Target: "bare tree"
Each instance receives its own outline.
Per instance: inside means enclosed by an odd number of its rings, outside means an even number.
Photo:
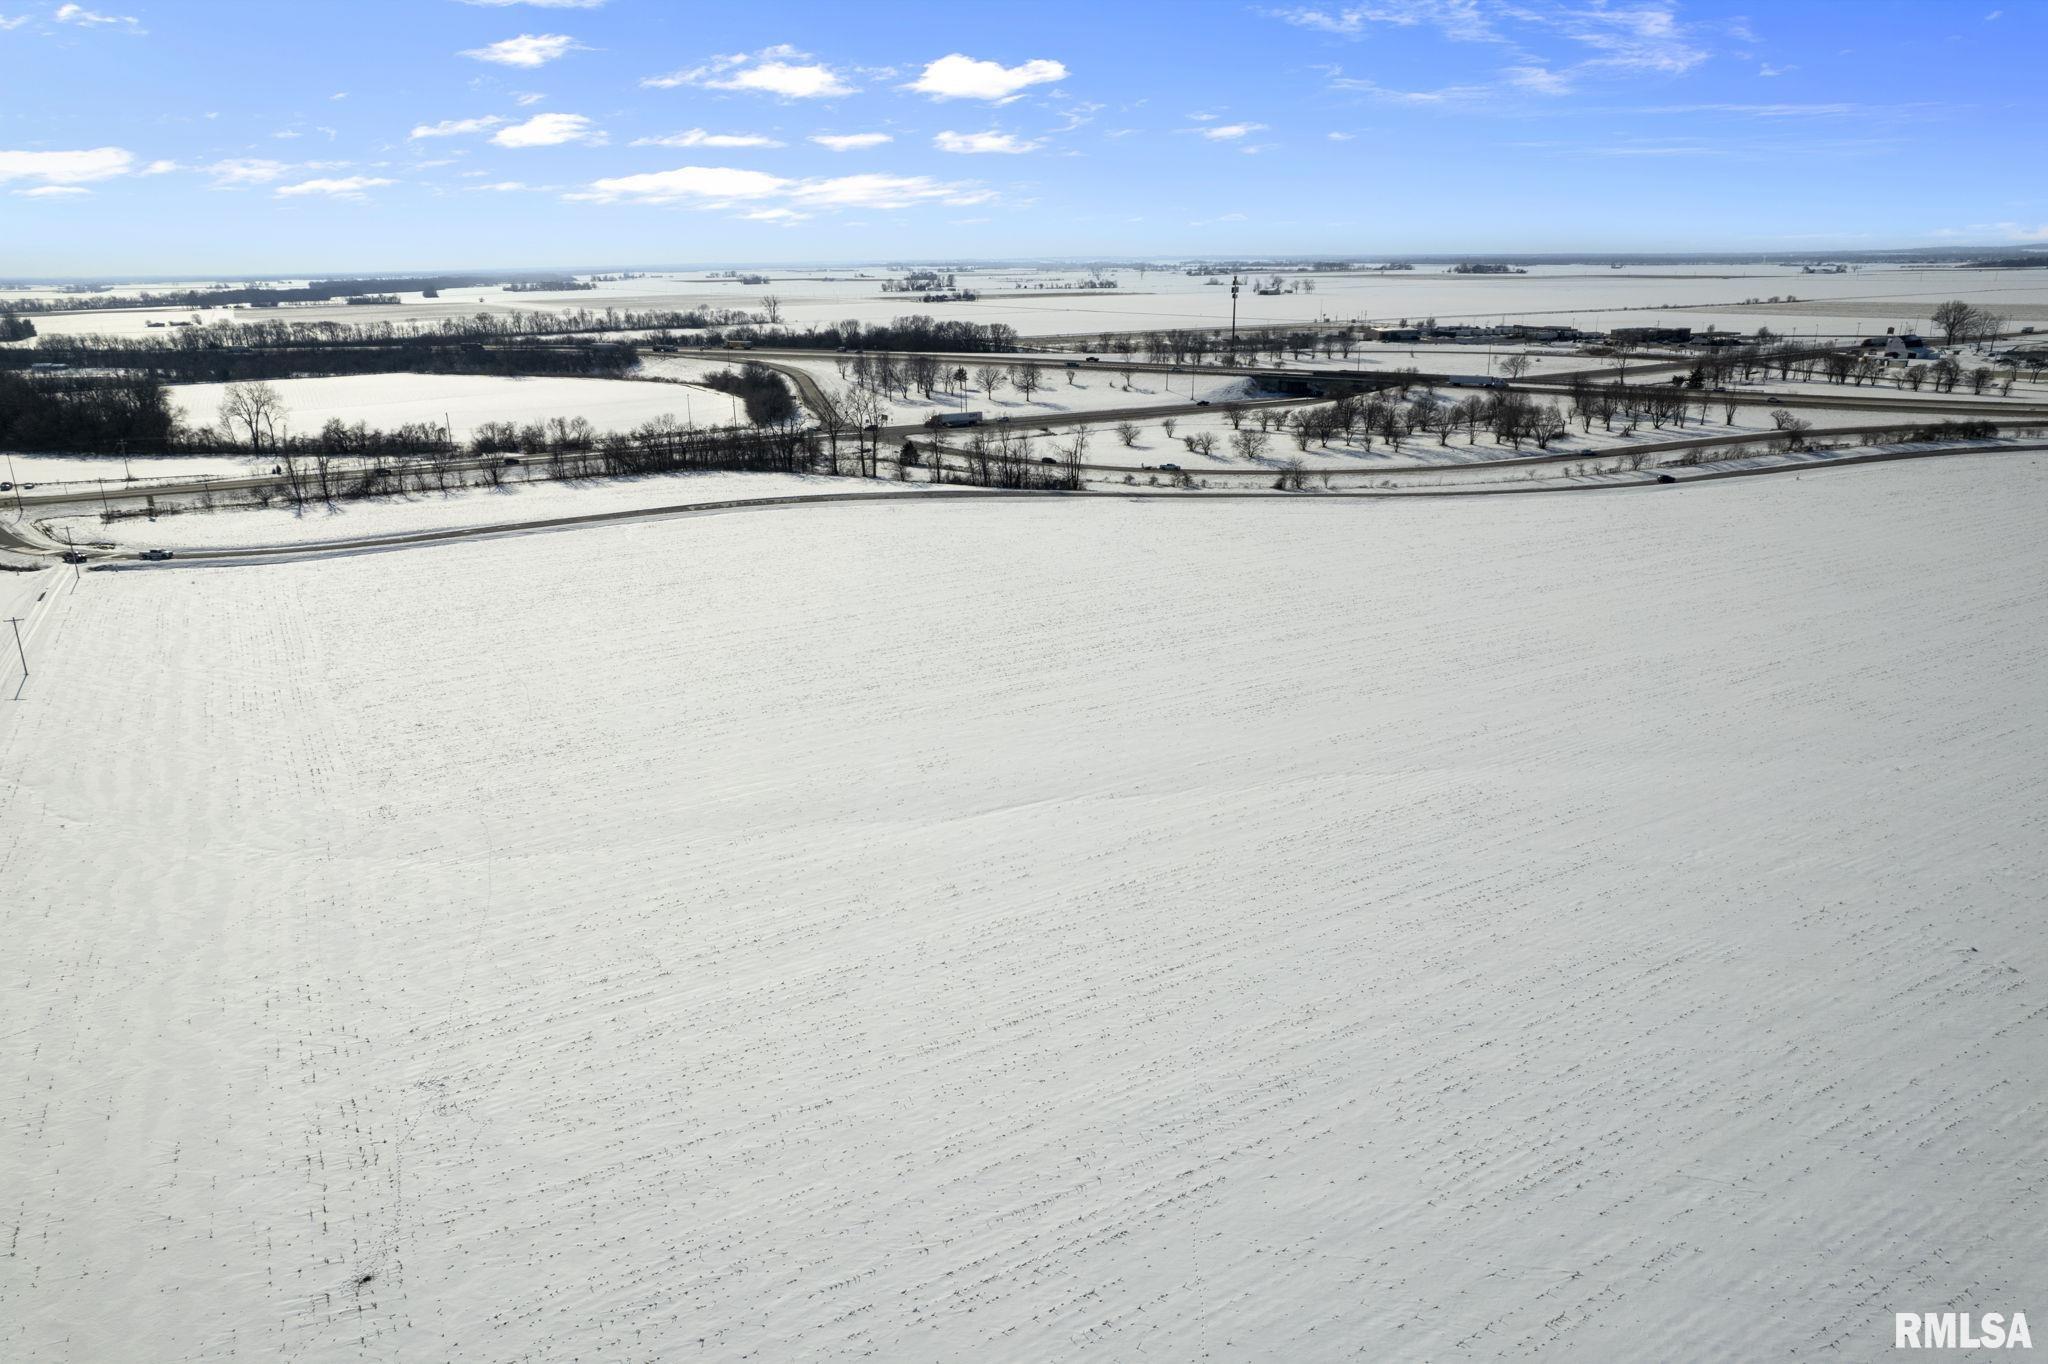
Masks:
[[[1014,367],[1010,375],[1010,381],[1027,403],[1031,402],[1035,393],[1042,385],[1042,374],[1037,366],[1029,364],[1021,364]]]
[[[1114,429],[1116,434],[1123,445],[1127,448],[1134,448],[1141,433],[1140,428],[1135,422],[1126,420],[1117,424]]]
[[[1238,429],[1231,439],[1232,447],[1239,456],[1248,461],[1256,461],[1264,454],[1268,446],[1270,438],[1265,432],[1252,430]]]
[[[1528,373],[1533,364],[1532,358],[1524,354],[1513,354],[1502,359],[1498,366],[1501,375],[1511,382],[1518,381]]]
[[[1633,341],[1615,340],[1611,342],[1611,361],[1618,383],[1625,383],[1627,362],[1635,347]]]
[[[782,300],[778,295],[763,295],[760,300],[766,321],[771,324],[779,324],[783,321],[782,308]]]
[[[232,433],[238,428],[246,432],[248,445],[252,451],[260,451],[265,435],[274,438],[276,423],[287,414],[287,407],[277,389],[267,382],[241,382],[231,384],[225,389],[218,411],[221,424]]]
[[[993,402],[995,393],[1007,380],[1007,375],[1003,367],[992,365],[981,365],[975,369],[975,378],[986,398]]]
[[[1805,442],[1805,433],[1811,429],[1812,423],[1783,410],[1773,413],[1774,426],[1790,438],[1788,448],[1795,450],[1803,449]]]
[[[1951,345],[1970,338],[1980,330],[1985,316],[1983,311],[1963,300],[1944,301],[1930,312],[1930,319],[1942,333],[1945,343]]]
[[[1177,425],[1177,419],[1173,417],[1166,417],[1161,420],[1160,424],[1163,434],[1170,440],[1174,438]]]

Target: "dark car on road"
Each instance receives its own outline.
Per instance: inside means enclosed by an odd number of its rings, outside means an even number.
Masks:
[[[157,561],[173,559],[174,555],[172,550],[161,548],[152,548],[142,552],[140,557],[145,560]]]

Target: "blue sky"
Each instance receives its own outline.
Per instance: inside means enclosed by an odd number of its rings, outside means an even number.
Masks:
[[[2048,180],[2039,173],[2048,8],[2038,0],[1705,4],[1658,0],[1402,0],[1254,5],[1190,0],[1038,3],[640,0],[101,0],[0,0],[0,274],[245,273],[514,266],[1235,253],[1810,249],[2048,240]]]

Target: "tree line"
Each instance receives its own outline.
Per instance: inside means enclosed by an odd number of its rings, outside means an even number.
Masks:
[[[486,343],[478,341],[447,342],[427,337],[404,338],[383,343],[297,347],[199,348],[181,346],[150,337],[44,337],[35,350],[0,350],[0,370],[25,368],[29,363],[55,362],[87,370],[120,370],[177,383],[227,382],[307,376],[407,372],[463,374],[617,377],[638,364],[637,352],[629,343],[571,340]]]
[[[179,418],[162,381],[146,376],[33,378],[0,369],[0,447],[18,450],[65,452],[168,452],[178,448]]]
[[[10,303],[10,309],[47,313],[158,308],[204,309],[237,305],[262,307],[293,303],[315,303],[370,293],[434,293],[441,289],[493,287],[506,282],[504,277],[473,275],[440,275],[313,281],[304,286],[284,287],[257,284],[159,292],[143,291],[132,294],[70,294],[54,299],[26,299]]]
[[[757,426],[779,426],[796,422],[801,413],[787,380],[782,374],[757,363],[748,362],[741,369],[720,371],[703,376],[700,381],[705,386],[740,397],[750,420]]]
[[[726,340],[744,340],[759,344],[793,348],[822,349],[961,352],[1014,351],[1019,341],[1015,328],[1001,323],[985,324],[954,320],[938,320],[925,315],[906,315],[885,324],[864,324],[856,318],[820,327],[768,329],[747,326],[696,338],[681,338],[679,344],[720,344]]]

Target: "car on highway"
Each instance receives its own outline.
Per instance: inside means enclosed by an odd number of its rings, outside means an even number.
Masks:
[[[1197,400],[1195,405],[1205,407],[1211,405],[1211,400]]]
[[[1782,405],[1784,401],[1783,398],[1776,396],[1770,396],[1765,399],[1767,404],[1776,405]]]
[[[1181,467],[1176,463],[1167,462],[1158,466],[1162,471],[1177,472],[1182,472]]]
[[[152,548],[142,552],[140,556],[143,560],[159,561],[172,559],[174,555],[172,550],[161,548]]]
[[[10,482],[0,482],[0,492],[13,491],[13,484]]]
[[[74,549],[63,551],[61,557],[62,561],[71,564],[77,564],[85,562],[87,556]]]
[[[1088,363],[1099,363],[1099,357],[1093,355],[1085,356],[1085,361]]]

